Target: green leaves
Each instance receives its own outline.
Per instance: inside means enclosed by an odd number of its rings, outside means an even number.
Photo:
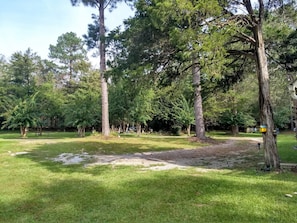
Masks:
[[[82,40],[78,38],[76,34],[72,32],[68,32],[58,37],[57,44],[55,45],[50,45],[49,50],[50,50],[49,57],[57,60],[60,64],[60,71],[62,75],[62,80],[61,78],[62,83],[70,82],[76,78],[81,71],[85,71],[87,66],[90,66],[86,63],[87,57],[87,53],[84,48],[84,44]]]
[[[3,115],[6,119],[3,123],[2,129],[7,127],[8,128],[12,128],[12,129],[20,127],[26,127],[24,128],[32,127],[36,127],[39,119],[37,110],[36,101],[36,96],[37,94],[34,95],[24,100],[19,100],[19,102],[13,107],[6,111]]]
[[[151,120],[153,116],[153,108],[152,103],[155,97],[155,92],[152,90],[154,89],[140,89],[140,90],[137,94],[132,103],[132,107],[129,109],[131,114],[132,120],[140,124],[147,124],[147,121]]]
[[[24,98],[30,96],[34,94],[36,89],[36,82],[35,77],[38,70],[38,63],[41,59],[34,53],[33,53],[31,49],[26,49],[25,53],[19,52],[14,53],[11,57],[9,69],[7,74],[8,76],[7,80],[10,85],[10,92],[14,94],[18,98]]]
[[[242,126],[244,127],[255,126],[256,124],[255,120],[250,114],[242,112],[238,112],[226,111],[227,112],[223,113],[220,119],[220,122],[222,126],[226,125],[227,127],[234,126]]]
[[[80,127],[84,128],[93,126],[98,124],[98,120],[100,112],[100,102],[99,91],[88,83],[91,78],[97,79],[91,76],[93,75],[92,73],[90,76],[85,78],[83,82],[81,82],[80,87],[72,94],[67,96],[67,102],[64,108],[65,123],[69,126]]]
[[[176,120],[176,124],[178,124],[182,126],[188,126],[192,124],[194,124],[195,120],[194,115],[194,111],[193,104],[189,101],[191,100],[187,100],[184,95],[180,95],[182,96],[179,98],[174,102],[172,102],[172,117]]]

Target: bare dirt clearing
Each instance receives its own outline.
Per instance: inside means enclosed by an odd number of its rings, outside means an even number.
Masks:
[[[261,138],[230,138],[224,143],[211,145],[195,149],[171,150],[172,151],[152,152],[138,153],[122,155],[90,155],[87,153],[78,154],[64,153],[53,159],[54,161],[61,162],[66,165],[84,163],[86,167],[97,165],[126,165],[141,166],[145,169],[158,170],[164,170],[176,168],[199,167],[207,170],[214,169],[230,168],[235,167],[238,165],[251,165],[255,166],[257,162],[253,157],[259,157],[259,153],[263,153],[258,148],[258,143],[261,143]]]

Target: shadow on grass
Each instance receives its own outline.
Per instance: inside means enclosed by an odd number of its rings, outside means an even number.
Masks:
[[[137,153],[163,151],[172,150],[173,148],[168,144],[162,142],[167,142],[170,140],[172,144],[185,146],[185,143],[178,139],[162,139],[153,138],[148,141],[140,139],[137,144],[136,141],[129,142],[132,138],[125,139],[121,138],[121,139],[116,138],[111,140],[94,140],[95,138],[86,139],[83,141],[77,141],[80,139],[71,139],[65,142],[64,141],[58,142],[54,140],[45,141],[41,140],[31,140],[37,142],[36,144],[32,144],[34,148],[24,155],[16,156],[17,158],[28,159],[33,161],[53,172],[61,172],[70,174],[74,172],[84,172],[84,164],[94,162],[94,160],[88,160],[79,164],[73,165],[64,165],[61,163],[53,161],[52,159],[63,153],[67,153],[80,154],[87,153],[91,155],[112,155]],[[168,163],[178,165],[182,167],[199,167],[207,169],[230,169],[238,171],[241,171],[246,174],[250,174],[249,169],[254,172],[261,173],[260,168],[257,164],[258,162],[263,161],[263,156],[262,151],[258,152],[255,145],[255,150],[248,157],[239,157],[237,162],[235,158],[235,163],[229,166],[230,161],[234,162],[234,157],[227,158],[228,156],[217,157],[213,165],[209,165],[209,159],[194,161],[191,160],[192,156],[192,151],[185,151],[181,160],[175,160],[166,159],[167,152],[160,156],[165,156],[165,158],[157,158],[163,160]],[[144,156],[142,158],[146,159],[156,158],[156,157]],[[91,174],[97,175],[102,173],[100,170],[98,173],[95,172]],[[159,142],[159,144],[153,145],[150,142]],[[185,160],[189,157],[189,161]],[[30,142],[30,138],[29,140],[26,142]]]
[[[243,158],[244,162],[243,163],[235,161],[235,166],[228,167],[230,162],[227,156],[218,157],[214,161],[214,165],[209,165],[209,159],[207,159],[207,155],[201,157],[196,155],[197,160],[193,159],[193,152],[190,150],[184,150],[182,155],[176,155],[176,158],[181,158],[183,159],[171,160],[167,158],[168,154],[175,153],[175,151],[168,152],[168,150],[173,150],[172,145],[179,145],[180,149],[188,143],[186,138],[186,143],[178,139],[159,139],[154,138],[148,140],[150,141],[143,140],[129,142],[130,139],[124,139],[100,140],[96,140],[96,138],[85,138],[83,142],[78,139],[59,142],[55,140],[44,141],[42,140],[23,140],[29,143],[25,148],[30,153],[16,156],[18,158],[31,160],[40,165],[53,172],[73,173],[74,172],[84,172],[84,164],[96,162],[91,159],[78,164],[70,165],[63,165],[62,162],[55,162],[53,159],[64,153],[81,154],[86,153],[90,155],[109,155],[126,154],[150,152],[159,152],[160,157],[152,157],[149,155],[142,155],[141,158],[151,160],[153,159],[162,160],[167,163],[177,165],[181,167],[199,167],[207,169],[233,169],[244,170],[248,168],[256,168],[257,162],[255,159],[255,154],[251,157]],[[171,144],[166,143],[162,144],[163,141],[167,142],[170,140]],[[30,151],[31,141],[33,148]],[[152,145],[151,141],[157,144]],[[92,174],[96,175],[99,173],[94,173]],[[199,159],[204,157],[206,159]]]
[[[278,151],[279,149],[279,153],[280,157],[282,163],[283,162],[297,163],[297,142],[281,142],[281,146],[280,144]]]
[[[84,171],[83,165],[86,163],[92,163],[92,160],[87,160],[84,162],[78,164],[68,165],[63,165],[62,162],[56,162],[52,160],[61,154],[66,153],[80,154],[87,153],[90,155],[109,155],[124,154],[134,152],[143,152],[147,151],[151,149],[148,144],[138,144],[134,143],[132,144],[123,142],[117,143],[118,142],[101,141],[103,142],[89,141],[91,142],[86,141],[82,142],[78,141],[72,141],[74,142],[47,143],[39,145],[35,145],[35,148],[31,150],[27,149],[28,153],[26,154],[14,156],[17,158],[24,159],[29,159],[35,162],[49,170],[55,172],[73,173],[73,172],[77,171],[79,172]],[[158,149],[163,150],[167,148],[160,148]]]
[[[54,132],[46,131],[42,132],[42,135],[40,135],[36,132],[29,131],[26,138],[22,138],[19,132],[17,131],[0,131],[0,139],[24,139],[24,140],[29,139],[54,139],[73,138],[77,138],[77,133],[75,132]],[[91,133],[86,133],[86,137],[87,136],[91,135]]]
[[[140,153],[134,158],[138,158],[150,160],[161,160],[171,165],[176,165],[182,167],[198,167],[208,169],[242,169],[249,168],[256,165],[254,157],[243,158],[244,162],[242,163],[241,157],[238,159],[239,163],[231,157],[229,161],[228,156],[221,156],[211,160],[209,160],[207,154],[200,157],[198,149],[198,154],[194,160],[193,156],[195,153],[191,150],[181,150],[182,154],[172,150],[172,147],[166,144],[162,145],[161,143],[157,146],[153,146],[149,143],[130,143],[126,140],[110,141],[83,141],[59,142],[51,141],[40,144],[36,144],[32,150],[25,150],[29,153],[21,155],[17,155],[16,157],[22,159],[28,159],[33,161],[51,171],[56,172],[72,173],[76,171],[79,172],[84,171],[84,164],[97,162],[94,160],[90,159],[77,164],[65,165],[61,162],[57,162],[52,160],[62,154],[67,153],[78,154],[78,155],[86,153],[90,155],[112,155],[125,154]],[[149,152],[160,152],[155,156],[151,156]],[[231,161],[235,162],[235,166],[228,167]],[[149,151],[148,155],[142,154]],[[173,144],[176,144],[175,140]],[[172,158],[168,158],[168,156]]]
[[[127,222],[131,223],[174,222],[253,222],[295,222],[297,212],[294,201],[282,197],[282,189],[277,185],[267,186],[265,182],[260,181],[244,181],[240,178],[232,177],[224,179],[217,175],[204,176],[197,173],[182,176],[178,171],[161,172],[155,173],[149,172],[145,175],[132,169],[119,168],[109,172],[103,176],[89,177],[87,173],[76,177],[72,176],[58,179],[54,178],[50,179],[46,182],[38,181],[28,186],[26,192],[21,198],[0,203],[0,222],[65,222]]]

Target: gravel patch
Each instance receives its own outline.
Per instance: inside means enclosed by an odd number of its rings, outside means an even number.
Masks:
[[[129,154],[123,155],[91,155],[85,152],[80,154],[66,153],[61,154],[52,160],[56,162],[61,162],[63,165],[80,164],[84,163],[85,167],[100,165],[119,165],[140,166],[144,170],[157,170],[155,171],[174,169],[176,168],[181,169],[192,167],[208,169],[217,169],[230,168],[248,161],[246,160],[259,152],[257,144],[259,139],[247,139],[244,143],[237,139],[231,139],[224,143],[220,144],[212,145],[201,148],[165,151],[159,152],[150,152]]]

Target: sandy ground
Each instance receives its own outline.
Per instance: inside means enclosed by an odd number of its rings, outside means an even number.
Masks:
[[[205,147],[194,149],[175,150],[159,152],[150,152],[119,155],[90,155],[87,153],[78,154],[66,153],[61,154],[52,160],[57,162],[61,162],[65,165],[84,163],[85,167],[97,165],[127,165],[140,166],[144,169],[157,170],[166,170],[176,168],[187,168],[191,167],[200,168],[207,170],[227,168],[231,168],[244,163],[246,164],[257,165],[251,161],[258,154],[263,152],[258,149],[258,143],[261,143],[261,139],[257,138],[232,138],[224,143],[218,144],[213,144]]]

